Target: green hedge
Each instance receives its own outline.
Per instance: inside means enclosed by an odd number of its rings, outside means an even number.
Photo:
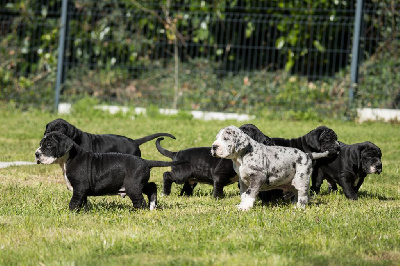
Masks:
[[[173,61],[165,59],[156,60],[144,55],[152,50],[145,50],[143,45],[153,48],[156,41],[149,35],[141,35],[140,43],[135,43],[135,38],[127,38],[125,30],[111,30],[111,26],[121,29],[128,27],[146,28],[156,31],[166,26],[147,16],[137,21],[135,15],[145,12],[136,3],[151,3],[143,7],[153,10],[163,5],[166,1],[106,1],[96,2],[88,1],[72,2],[77,15],[88,12],[83,21],[71,16],[74,55],[83,65],[69,68],[62,92],[62,101],[74,102],[85,96],[93,96],[104,102],[146,107],[151,106],[171,108],[174,96],[175,66]],[[292,61],[302,55],[294,52],[281,71],[257,70],[232,74],[221,72],[223,62],[216,60],[221,52],[217,49],[206,59],[201,57],[205,55],[200,51],[198,59],[179,60],[179,95],[178,108],[182,110],[202,110],[253,113],[263,115],[279,114],[297,119],[318,119],[325,116],[337,118],[348,117],[352,112],[348,105],[349,71],[343,68],[334,78],[315,81],[310,81],[305,78],[289,75]],[[50,110],[53,106],[56,73],[58,40],[58,12],[51,14],[52,7],[59,5],[60,1],[51,0],[40,6],[38,1],[19,1],[11,3],[0,3],[0,13],[13,14],[9,31],[0,31],[0,101],[7,102],[11,101],[24,108],[32,106]],[[364,50],[368,60],[360,67],[360,82],[356,92],[355,107],[399,108],[400,98],[399,53],[399,17],[390,1],[380,1],[374,14],[366,13],[365,21],[377,35],[376,47],[368,51]],[[303,27],[292,26],[295,32],[289,31],[287,21],[282,19],[276,26],[278,31],[285,32],[275,45],[289,49],[310,41],[322,53],[328,40],[322,41],[323,26],[312,38]],[[291,16],[306,13],[317,15],[320,10],[331,10],[329,15],[338,15],[345,9],[343,1],[307,1],[301,2],[273,1],[268,4],[290,11]],[[224,12],[239,12],[237,6],[243,12],[261,13],[252,6],[252,1],[196,1],[190,1],[190,11],[213,11],[224,19]],[[212,26],[205,29],[199,26],[200,22],[194,18],[190,20],[196,31],[181,33],[194,42],[214,41]],[[106,57],[114,53],[134,64],[129,67],[142,67],[143,71],[133,73],[126,65],[113,65]],[[189,4],[174,7],[175,22],[178,26],[185,23],[184,11]],[[270,9],[261,11],[277,15],[280,9]],[[106,34],[116,42],[106,42],[100,38]],[[136,57],[131,58],[131,54],[125,53],[134,46]],[[123,6],[136,11],[128,16]],[[95,8],[105,11],[96,15],[90,10]],[[257,34],[249,24],[247,34]],[[308,10],[297,6],[307,4]],[[374,3],[367,0],[366,5]]]

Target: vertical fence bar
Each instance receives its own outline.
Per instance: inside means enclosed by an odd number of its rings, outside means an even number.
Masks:
[[[352,50],[351,73],[351,82],[349,90],[349,102],[350,106],[352,106],[354,99],[354,90],[357,86],[358,80],[359,58],[360,36],[361,26],[362,14],[363,0],[357,0],[355,18],[354,26],[353,41]]]
[[[62,78],[64,65],[64,58],[65,46],[66,32],[67,14],[68,0],[62,0],[61,19],[60,31],[59,42],[58,56],[57,67],[57,77],[56,81],[55,98],[55,102],[54,104],[55,110],[57,113],[58,109],[60,92],[60,87],[62,82]]]

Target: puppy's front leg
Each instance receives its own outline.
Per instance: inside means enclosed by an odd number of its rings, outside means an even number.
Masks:
[[[340,178],[340,183],[347,198],[351,200],[357,200],[357,194],[353,189],[352,184],[350,180],[354,180],[355,178],[349,173],[345,173],[344,175],[343,173],[341,180]]]
[[[239,175],[239,185],[240,193],[241,195],[247,191],[248,186],[243,182],[242,177],[241,179]]]
[[[87,198],[86,193],[82,192],[78,192],[76,188],[73,192],[73,195],[69,204],[69,209],[72,211],[79,211],[79,210],[83,204],[87,202]]]
[[[219,179],[220,178],[215,178],[214,182],[213,183],[213,196],[216,198],[222,198],[223,196],[223,189],[224,185],[223,184]]]
[[[320,192],[320,188],[323,182],[323,173],[319,167],[317,163],[314,167],[313,166],[311,181],[312,179],[312,185],[310,189],[312,191],[316,194],[317,194]]]
[[[360,177],[360,178],[355,186],[354,185],[353,183],[352,189],[353,189],[355,193],[358,193],[359,190],[365,178],[366,177]]]
[[[247,211],[253,207],[255,200],[258,194],[260,189],[265,182],[266,180],[266,176],[262,174],[257,174],[259,175],[253,175],[249,177],[250,181],[249,187],[246,189],[244,184],[243,182],[240,184],[241,192],[241,203],[237,206],[239,210]],[[243,190],[244,191],[245,190],[246,191],[242,193]]]

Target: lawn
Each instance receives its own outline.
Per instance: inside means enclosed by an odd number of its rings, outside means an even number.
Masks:
[[[162,173],[170,168],[153,168],[150,179],[158,185],[159,206],[157,210],[151,212],[147,210],[133,211],[129,198],[123,199],[117,196],[91,197],[89,209],[78,213],[68,211],[68,205],[71,195],[66,186],[59,165],[38,165],[16,166],[0,169],[0,265],[52,265],[56,264],[77,265],[116,265],[126,264],[157,265],[294,265],[400,265],[400,194],[399,179],[400,145],[400,123],[358,123],[337,121],[273,121],[261,118],[250,121],[271,137],[298,137],[323,124],[335,130],[340,140],[349,144],[370,140],[382,149],[383,173],[379,175],[368,175],[360,190],[358,201],[348,201],[341,190],[336,194],[328,194],[327,185],[323,185],[321,194],[313,197],[305,210],[301,210],[286,202],[277,202],[265,205],[257,201],[254,208],[247,212],[239,212],[235,206],[241,201],[236,183],[224,188],[225,198],[216,200],[211,197],[212,186],[206,185],[197,185],[193,197],[178,197],[181,186],[173,184],[171,196],[162,196]],[[219,130],[231,124],[239,126],[245,122],[229,121],[202,121],[190,119],[183,115],[172,117],[141,117],[76,114],[61,117],[83,130],[93,133],[112,133],[137,138],[157,132],[167,132],[176,136],[176,140],[166,138],[161,144],[166,148],[173,151],[198,146],[210,146]],[[34,110],[23,112],[3,107],[0,111],[0,161],[34,161],[34,155],[47,123],[59,116]],[[154,140],[141,146],[142,156],[147,159],[170,160],[157,152]]]

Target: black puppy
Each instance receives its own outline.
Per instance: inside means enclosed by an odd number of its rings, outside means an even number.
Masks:
[[[257,141],[265,145],[273,145],[296,148],[304,152],[309,153],[319,153],[329,151],[329,156],[336,155],[340,149],[336,133],[331,129],[325,126],[320,126],[311,131],[302,137],[289,139],[281,138],[270,138],[264,134],[253,124],[245,124],[240,127],[240,129],[252,138]]]
[[[269,137],[264,134],[263,133],[259,128],[252,124],[245,124],[241,126],[240,125],[239,129],[256,141],[265,145],[270,146],[275,146],[275,142]]]
[[[68,137],[59,132],[51,132],[43,137],[40,143],[40,147],[36,150],[35,155],[37,163],[48,164],[60,164],[68,187],[73,193],[69,206],[70,210],[79,210],[87,201],[87,196],[116,195],[123,196],[128,195],[132,202],[134,208],[145,208],[146,204],[142,193],[146,194],[148,198],[150,211],[154,209],[157,203],[157,189],[156,184],[152,182],[148,183],[150,176],[150,169],[153,167],[162,167],[175,165],[180,162],[149,161],[133,155],[117,153],[95,153],[84,150]]]
[[[380,148],[370,142],[366,142],[349,145],[340,142],[340,153],[333,158],[325,158],[321,159],[316,162],[312,176],[312,185],[311,190],[319,194],[321,184],[325,178],[328,182],[332,191],[337,190],[337,183],[342,187],[345,194],[348,199],[356,200],[358,191],[364,180],[367,174],[375,173],[380,174],[382,171],[382,164],[381,160],[382,154]]]
[[[199,147],[191,148],[175,152],[169,151],[163,148],[160,144],[160,141],[164,138],[158,138],[156,142],[157,150],[163,155],[177,162],[182,161],[190,162],[180,165],[172,166],[171,171],[164,172],[163,177],[163,193],[168,196],[171,192],[171,187],[173,182],[180,184],[184,184],[180,195],[184,194],[189,195],[193,195],[193,190],[197,183],[204,183],[213,185],[213,197],[223,197],[223,187],[238,181],[238,177],[233,168],[232,160],[217,158],[211,155],[210,147]]]
[[[51,132],[57,131],[62,133],[70,138],[82,148],[88,151],[99,153],[115,152],[135,155],[141,157],[141,152],[139,146],[144,143],[161,136],[167,136],[176,139],[173,135],[166,133],[158,133],[134,140],[123,136],[110,134],[91,134],[80,130],[71,124],[66,121],[62,119],[55,119],[47,124],[44,134],[45,135]]]
[[[323,152],[328,151],[330,156],[336,155],[340,151],[340,146],[337,140],[337,136],[335,132],[331,129],[325,126],[319,126],[302,137],[289,139],[279,138],[272,138],[272,140],[276,145],[297,148],[307,153],[316,152]]]

